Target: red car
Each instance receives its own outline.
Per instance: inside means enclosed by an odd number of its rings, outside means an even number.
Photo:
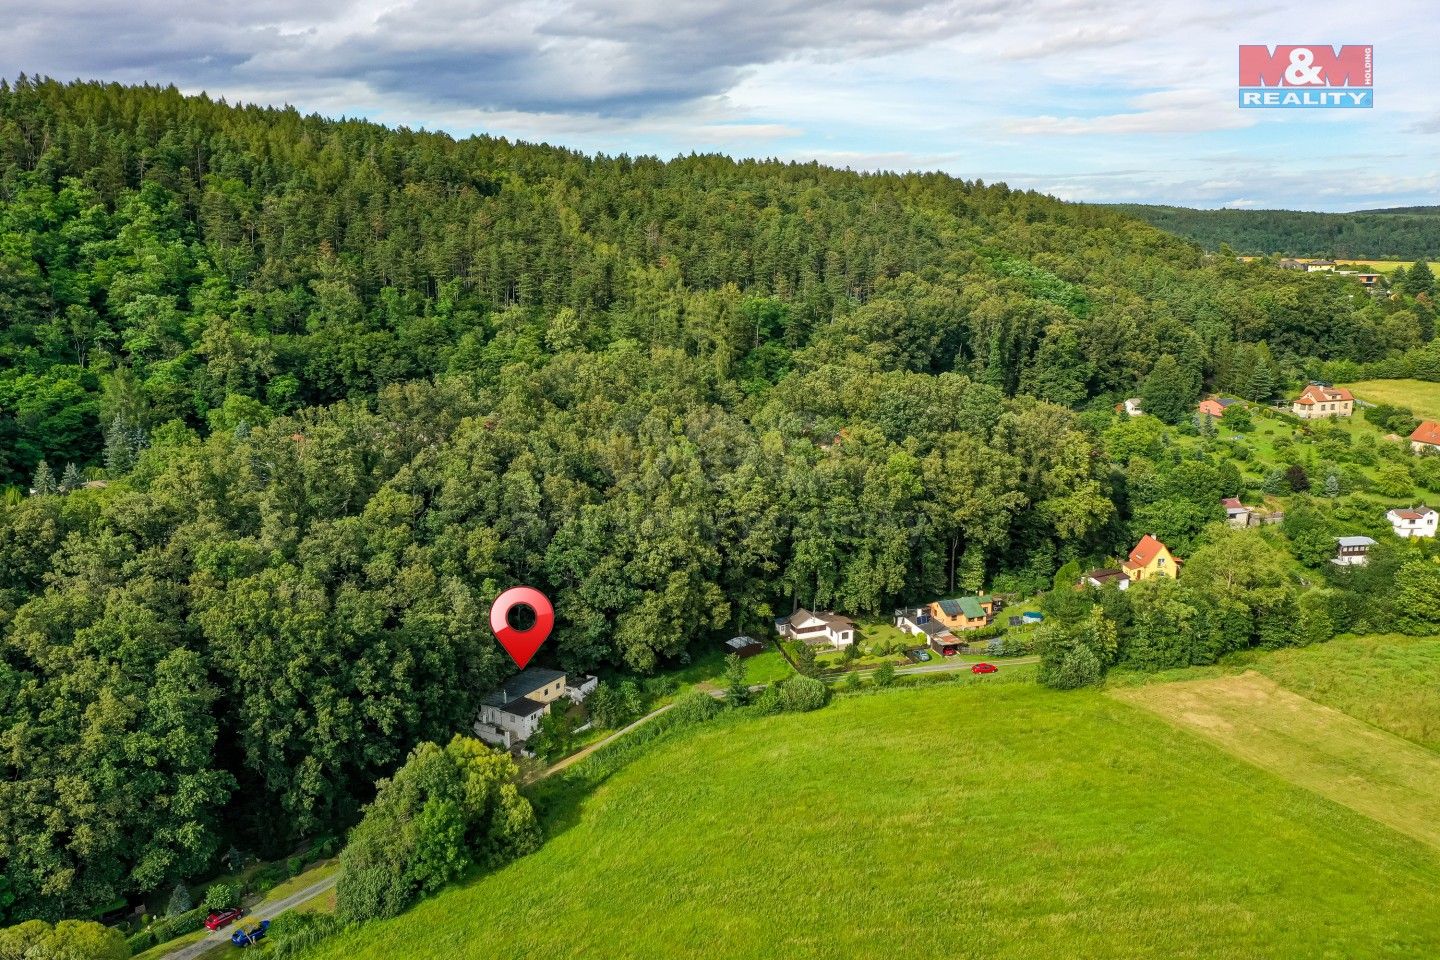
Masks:
[[[238,908],[231,908],[221,911],[210,913],[204,924],[208,930],[218,930],[242,916],[242,911]]]
[[[977,674],[987,674],[996,672],[998,668],[993,664],[981,662],[972,666],[972,673]]]

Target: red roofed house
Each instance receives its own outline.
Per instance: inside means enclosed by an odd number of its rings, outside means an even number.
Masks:
[[[1127,561],[1122,564],[1122,570],[1131,582],[1160,577],[1177,578],[1180,561],[1173,556],[1165,545],[1151,534],[1146,534],[1130,553]]]
[[[1440,452],[1440,424],[1430,420],[1425,420],[1420,423],[1410,436],[1411,450],[1416,453],[1433,452]]]
[[[1349,417],[1353,414],[1353,395],[1347,390],[1311,382],[1292,404],[1292,413],[1302,419],[1316,419],[1341,416]]]
[[[1437,532],[1437,519],[1440,519],[1440,514],[1427,506],[1423,505],[1412,509],[1393,509],[1387,512],[1387,517],[1396,535],[1403,538],[1422,537],[1435,537]]]
[[[1200,402],[1197,406],[1198,414],[1219,418],[1223,417],[1228,407],[1235,404],[1235,400],[1212,397]]]

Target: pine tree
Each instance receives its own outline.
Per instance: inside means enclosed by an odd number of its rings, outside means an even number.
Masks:
[[[32,484],[32,490],[35,494],[44,495],[57,493],[57,485],[54,475],[46,461],[42,459],[38,463]]]
[[[123,417],[117,414],[106,431],[104,455],[107,476],[111,479],[116,479],[128,472],[133,467],[134,449],[132,445],[133,433]]]
[[[192,896],[186,885],[182,882],[177,884],[173,890],[166,909],[166,916],[177,916],[192,910],[194,906]]]
[[[59,486],[61,492],[70,492],[78,489],[83,485],[84,480],[77,466],[72,462],[67,462]]]

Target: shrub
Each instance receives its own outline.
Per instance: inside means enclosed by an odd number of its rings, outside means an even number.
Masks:
[[[1088,647],[1083,645],[1072,648],[1064,653],[1057,666],[1045,674],[1044,683],[1055,689],[1074,689],[1098,683],[1102,675],[1101,663],[1095,653]]]
[[[151,929],[146,929],[127,937],[126,942],[132,956],[144,952],[158,943]]]
[[[353,831],[342,855],[343,869],[337,888],[337,913],[348,921],[396,915],[416,899],[459,877],[472,863],[496,864],[536,848],[540,839],[531,804],[516,791],[517,766],[510,757],[471,738],[457,736],[444,748],[428,741],[420,744],[390,780],[379,783],[377,796]]]
[[[43,920],[30,920],[0,930],[0,958],[32,960],[125,960],[131,955],[126,940],[118,929],[106,927],[96,921],[62,920],[53,925]]]
[[[283,867],[276,865],[271,865],[257,871],[249,877],[245,884],[246,890],[252,894],[260,895],[265,893],[285,880],[288,875]]]
[[[721,705],[714,697],[699,691],[692,691],[679,698],[671,710],[679,722],[690,724],[702,723],[712,718],[722,709]]]
[[[297,856],[287,858],[286,865],[286,869],[289,876],[292,877],[296,876],[303,872],[305,861],[303,857]]]
[[[873,682],[878,687],[887,687],[893,684],[896,678],[896,671],[893,664],[887,663],[881,665],[875,672],[873,676]]]
[[[824,682],[812,677],[796,676],[788,679],[780,686],[780,707],[787,712],[808,712],[824,706],[828,697],[828,689]]]
[[[156,943],[162,943],[200,929],[209,911],[203,906],[185,913],[156,921],[150,928]],[[231,906],[233,903],[227,903],[223,906]]]
[[[202,905],[203,910],[210,911],[220,910],[238,905],[241,898],[241,891],[236,884],[224,882],[213,883],[207,890]]]
[[[293,911],[275,918],[267,932],[267,954],[274,960],[286,960],[300,956],[323,941],[344,929],[347,925],[343,920],[333,914],[299,913]]]
[[[779,713],[782,707],[779,688],[780,684],[771,684],[754,697],[752,707],[759,715]]]

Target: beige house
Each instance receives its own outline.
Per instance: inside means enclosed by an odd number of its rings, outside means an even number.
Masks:
[[[1333,417],[1352,417],[1354,400],[1353,395],[1347,390],[1311,382],[1292,403],[1292,411],[1299,419],[1319,419]]]

